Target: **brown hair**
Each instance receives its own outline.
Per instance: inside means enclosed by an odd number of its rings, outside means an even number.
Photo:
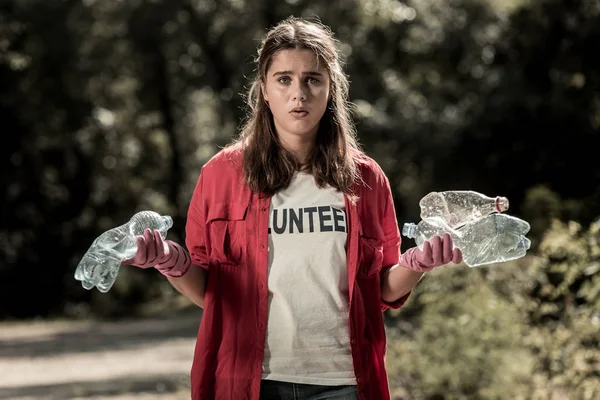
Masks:
[[[358,177],[358,170],[353,155],[361,152],[356,139],[356,134],[350,111],[350,105],[348,100],[349,82],[343,71],[337,42],[329,28],[318,22],[310,22],[299,18],[291,17],[282,21],[270,30],[263,40],[256,60],[257,74],[247,94],[248,117],[236,142],[244,147],[244,174],[251,190],[269,196],[288,186],[295,172],[301,169],[313,174],[319,187],[329,185],[347,194],[351,194],[352,185]],[[261,88],[261,80],[266,79],[266,74],[276,53],[284,49],[310,49],[317,55],[319,62],[323,62],[330,76],[330,98],[325,112],[320,122],[315,147],[309,155],[305,165],[301,165],[291,153],[282,147],[277,137],[271,112],[264,99]]]

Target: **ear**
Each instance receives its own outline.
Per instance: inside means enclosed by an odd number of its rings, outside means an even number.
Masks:
[[[268,97],[265,84],[263,80],[263,79],[260,80],[261,92],[265,101],[268,102]]]

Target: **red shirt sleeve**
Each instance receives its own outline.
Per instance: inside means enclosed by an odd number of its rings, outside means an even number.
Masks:
[[[384,236],[383,249],[383,267],[381,273],[382,278],[392,266],[398,263],[401,252],[401,238],[397,220],[390,184],[388,179],[381,170],[382,177],[380,189],[381,193],[380,195],[383,203],[381,219]],[[396,309],[402,306],[407,300],[411,291],[397,300],[391,303],[381,300],[381,310],[384,311],[389,308]]]
[[[187,216],[186,227],[186,246],[191,256],[193,264],[208,269],[208,257],[206,247],[206,237],[205,233],[206,221],[206,214],[207,210],[204,195],[203,185],[204,175],[202,170],[192,196]]]
[[[383,201],[382,213],[381,218],[384,237],[383,246],[383,267],[390,267],[398,263],[400,252],[401,238],[397,221],[393,200],[390,186],[388,178],[383,174],[383,182],[381,188],[381,194]]]

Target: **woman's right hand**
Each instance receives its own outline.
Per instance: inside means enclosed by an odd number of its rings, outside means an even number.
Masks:
[[[188,252],[175,242],[170,240],[164,240],[159,231],[146,228],[142,235],[137,238],[137,250],[135,255],[131,258],[122,261],[121,265],[132,265],[143,269],[154,267],[161,273],[166,276],[173,277],[181,277],[188,271],[191,265],[191,258]]]
[[[146,228],[143,233],[143,234],[137,237],[137,250],[135,255],[131,258],[122,261],[122,265],[131,265],[145,269],[153,267],[166,261],[169,257],[169,249],[167,243],[163,239],[159,231]]]

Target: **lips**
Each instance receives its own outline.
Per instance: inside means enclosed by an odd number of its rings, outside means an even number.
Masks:
[[[290,114],[297,118],[302,118],[308,115],[308,111],[304,108],[300,107],[296,107],[290,111]]]

